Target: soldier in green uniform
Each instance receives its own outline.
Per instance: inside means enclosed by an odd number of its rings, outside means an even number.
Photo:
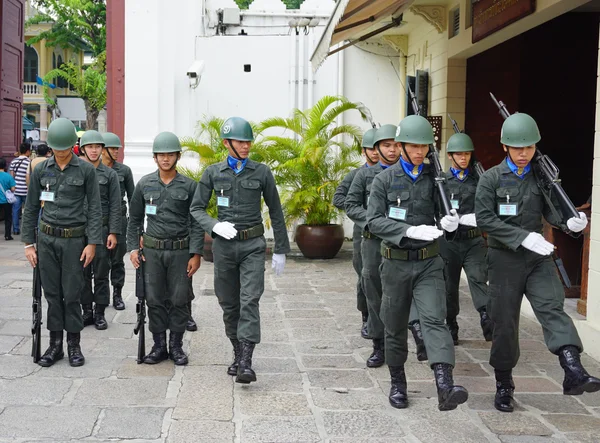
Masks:
[[[542,327],[546,344],[549,350],[558,356],[559,362],[565,373],[563,391],[565,395],[576,395],[600,390],[600,379],[590,376],[580,363],[580,356],[583,346],[572,320],[564,311],[564,290],[556,272],[551,256],[554,251],[554,245],[545,240],[542,234],[542,217],[555,226],[562,223],[555,201],[551,205],[546,201],[538,184],[531,163],[541,136],[535,120],[527,114],[517,113],[507,118],[502,127],[501,142],[508,157],[501,163],[485,172],[479,181],[475,204],[477,224],[488,236],[489,311],[494,325],[490,362],[495,371],[497,390],[494,403],[496,409],[505,412],[513,412],[513,396],[515,387],[512,377],[512,370],[519,360],[519,326],[520,310],[523,293],[527,297]],[[580,232],[587,226],[587,219],[584,213],[579,213],[580,217],[571,217],[566,224],[570,232]]]
[[[110,278],[113,289],[113,307],[117,310],[124,310],[125,306],[122,296],[122,290],[125,280],[125,275],[124,256],[127,250],[126,232],[128,219],[127,220],[128,204],[132,199],[134,188],[134,182],[131,169],[127,166],[117,161],[119,149],[123,147],[120,139],[115,133],[107,132],[102,134],[105,143],[102,155],[102,161],[104,165],[114,170],[118,176],[120,192],[121,232],[117,237],[117,246],[110,253]],[[125,200],[125,195],[127,198],[127,203]]]
[[[452,207],[458,211],[460,217],[459,222],[459,227],[452,241],[447,241],[444,237],[440,238],[440,253],[445,262],[447,313],[446,321],[451,333],[455,345],[458,345],[458,333],[459,329],[457,318],[460,311],[459,300],[459,288],[462,268],[466,274],[473,303],[480,316],[480,323],[486,341],[492,341],[492,323],[487,312],[488,295],[486,258],[487,250],[480,230],[477,226],[475,214],[475,193],[478,181],[478,177],[470,167],[474,146],[470,137],[463,133],[456,133],[449,138],[447,145],[447,154],[452,166],[446,174],[446,188]]]
[[[378,152],[373,145],[373,138],[377,129],[373,128],[366,131],[362,139],[362,146],[366,161],[365,165],[351,171],[346,175],[337,188],[334,195],[333,203],[338,209],[345,210],[345,202],[348,191],[356,174],[361,170],[376,165],[379,160]],[[368,318],[368,310],[367,303],[362,283],[362,257],[361,253],[362,233],[362,229],[359,225],[355,223],[353,229],[353,267],[358,276],[357,287],[357,309],[362,313],[362,321],[361,336],[364,338],[370,338],[368,332],[367,324]]]
[[[139,267],[140,234],[146,218],[147,228],[143,236],[144,260],[144,277],[148,309],[149,329],[153,336],[154,344],[149,354],[144,357],[144,363],[155,364],[168,358],[174,361],[175,365],[187,365],[188,357],[182,349],[182,342],[189,314],[188,307],[190,280],[199,268],[203,251],[204,233],[195,219],[191,217],[190,208],[196,187],[196,182],[176,172],[176,165],[181,155],[181,145],[176,135],[170,132],[162,132],[155,137],[153,144],[154,159],[158,166],[158,170],[141,178],[135,188],[130,205],[130,217],[127,232],[127,247],[131,252],[130,259],[135,268]],[[169,346],[167,351],[167,330],[170,330]]]
[[[429,165],[423,163],[430,144],[434,143],[433,129],[428,121],[420,116],[413,115],[405,118],[398,128],[395,140],[401,143],[401,160],[375,177],[372,184],[367,212],[367,225],[370,232],[383,240],[381,247],[382,256],[381,275],[383,293],[381,309],[381,318],[385,327],[385,341],[386,359],[391,377],[390,404],[396,408],[408,407],[406,376],[403,367],[408,355],[407,341],[407,327],[411,302],[415,304],[420,318],[424,340],[430,364],[434,372],[438,395],[438,409],[451,410],[467,400],[468,394],[465,388],[454,385],[452,371],[455,361],[454,349],[450,333],[444,322],[446,315],[445,290],[443,271],[444,261],[439,255],[438,238],[444,234],[435,224],[440,212],[433,172]],[[455,209],[450,214],[439,218],[441,227],[447,232],[455,232],[460,221]]]
[[[273,175],[266,165],[250,160],[248,156],[254,136],[251,126],[245,119],[233,117],[225,121],[220,134],[229,153],[227,160],[210,166],[204,172],[197,188],[191,211],[205,231],[213,237],[214,273],[214,290],[222,309],[226,335],[233,345],[234,360],[227,370],[228,375],[236,375],[236,383],[247,383],[256,381],[256,375],[252,367],[252,356],[256,344],[261,341],[259,304],[264,288],[264,273],[266,244],[261,212],[261,196],[268,206],[275,239],[272,267],[278,276],[283,272],[286,256],[290,248],[280,200]],[[218,221],[211,217],[206,211],[213,191],[217,197]]]
[[[58,118],[49,125],[47,143],[53,150],[54,156],[44,161],[34,169],[30,179],[27,200],[23,217],[22,240],[25,244],[25,255],[33,267],[38,263],[42,286],[48,303],[47,327],[50,332],[50,345],[37,364],[48,367],[64,357],[63,342],[63,330],[67,330],[67,347],[70,366],[82,366],[85,360],[80,347],[80,332],[83,328],[80,299],[84,286],[84,268],[90,265],[95,255],[96,245],[102,245],[102,214],[99,189],[94,166],[74,156],[71,149],[78,140],[74,126],[68,119]],[[34,242],[42,200],[45,204],[39,225],[39,235],[36,252]],[[83,204],[88,201],[86,212]]]
[[[81,137],[80,148],[89,162],[95,167],[97,179],[99,185],[102,214],[102,234],[103,244],[98,245],[92,265],[84,274],[86,283],[81,299],[84,326],[94,324],[97,330],[105,330],[108,326],[105,317],[105,309],[110,301],[109,274],[110,270],[110,254],[117,246],[117,235],[121,233],[122,226],[121,222],[120,193],[118,177],[116,172],[102,163],[101,158],[104,142],[102,135],[94,130],[89,130]]]
[[[363,260],[363,264],[361,276],[363,289],[365,293],[369,312],[367,329],[373,341],[373,351],[366,363],[368,367],[381,367],[385,362],[384,341],[384,327],[380,317],[382,290],[379,269],[382,260],[380,251],[381,239],[370,233],[366,224],[366,210],[369,199],[369,192],[374,177],[397,162],[399,157],[399,147],[395,140],[396,125],[382,125],[376,132],[373,141],[378,153],[379,164],[360,170],[354,177],[346,198],[346,211],[349,218],[360,228],[363,239],[361,246],[361,253]]]

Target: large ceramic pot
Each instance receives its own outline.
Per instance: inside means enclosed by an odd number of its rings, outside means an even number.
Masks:
[[[209,262],[213,262],[213,255],[212,250],[213,238],[205,232],[204,241],[203,260]]]
[[[319,259],[331,259],[335,257],[343,245],[344,239],[344,230],[342,225],[336,224],[314,226],[301,224],[297,226],[295,234],[295,241],[304,256],[308,258]]]

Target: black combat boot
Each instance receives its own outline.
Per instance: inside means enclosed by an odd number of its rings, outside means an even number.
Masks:
[[[94,323],[94,315],[92,307],[92,304],[82,304],[82,311],[83,323],[84,327],[86,326],[93,325]]]
[[[74,333],[67,332],[67,345],[68,351],[69,363],[72,367],[76,367],[84,365],[85,359],[82,353],[80,345],[80,332]]]
[[[484,337],[486,341],[492,341],[493,335],[493,324],[492,320],[488,314],[486,309],[487,308],[483,307],[479,309],[480,319],[480,323]]]
[[[373,339],[373,351],[369,358],[368,358],[366,363],[368,368],[369,367],[373,368],[382,366],[385,362],[385,357],[383,339]]]
[[[494,403],[495,408],[499,411],[504,412],[513,412],[514,408],[513,398],[515,386],[513,380],[511,370],[495,370],[496,386],[496,393]]]
[[[403,409],[408,407],[407,390],[407,385],[405,371],[403,366],[389,366],[389,370],[391,377],[391,385],[389,397],[389,402],[394,408]]]
[[[468,392],[463,386],[454,385],[452,372],[453,366],[447,363],[437,363],[432,366],[436,382],[438,395],[438,409],[441,411],[455,410],[458,405],[466,402],[468,398]]]
[[[565,377],[563,383],[563,391],[564,395],[580,395],[586,392],[591,393],[600,390],[600,379],[589,375],[581,363],[579,350],[574,345],[568,345],[562,347],[559,351],[559,361],[561,366],[565,372]]]
[[[122,287],[113,287],[113,307],[117,310],[125,310],[125,305],[122,296]]]
[[[369,339],[370,338],[368,334],[367,324],[368,320],[368,313],[362,313],[362,322],[361,333],[361,337],[365,339]]]
[[[48,348],[38,362],[39,365],[45,367],[50,367],[59,360],[64,359],[63,342],[63,330],[59,331],[50,331],[49,347]]]
[[[147,364],[156,364],[169,358],[167,347],[167,343],[166,332],[160,333],[153,333],[154,344],[149,354],[144,357],[143,362]]]
[[[182,348],[183,342],[182,343],[184,333],[171,331],[169,339],[169,358],[174,361],[174,365],[188,365],[188,356],[184,352]]]
[[[416,352],[418,361],[424,361],[428,360],[427,352],[424,343],[421,328],[420,322],[418,320],[409,324],[409,327],[413,335],[415,341],[416,347]]]
[[[192,316],[192,303],[190,300],[187,305],[188,306],[189,314],[189,318],[187,321],[186,326],[186,330],[192,332],[197,331],[198,328],[196,323]]]
[[[459,343],[458,334],[459,328],[458,323],[456,317],[452,318],[447,318],[446,321],[447,326],[451,334],[454,345],[457,346]]]
[[[227,374],[232,376],[236,376],[241,356],[241,346],[240,342],[236,339],[230,339],[231,343],[232,343],[234,355],[234,359],[232,363],[227,370]]]
[[[95,328],[98,330],[106,330],[108,326],[107,322],[105,318],[105,311],[106,305],[100,305],[96,304],[95,306],[94,313],[94,320]]]
[[[241,342],[240,340],[241,354],[237,372],[236,383],[240,383],[247,384],[256,381],[256,376],[255,372],[252,368],[252,357],[255,346],[255,344],[242,340]]]

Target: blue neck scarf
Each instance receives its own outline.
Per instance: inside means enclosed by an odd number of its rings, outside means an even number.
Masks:
[[[468,168],[464,170],[460,169],[456,169],[453,167],[451,167],[450,170],[454,177],[456,177],[460,182],[465,181],[469,173],[469,169]]]
[[[424,164],[422,164],[418,166],[416,166],[406,161],[401,157],[400,156],[400,161],[403,169],[406,174],[414,181],[418,178],[421,173],[423,169]]]
[[[228,166],[233,170],[235,174],[238,174],[242,172],[246,165],[248,160],[247,158],[243,160],[239,160],[232,157],[233,156],[228,156],[227,158]]]
[[[381,168],[385,170],[386,169],[390,167],[387,165],[385,165],[380,161],[378,164]]]
[[[520,168],[515,165],[511,160],[510,157],[507,157],[507,163],[509,168],[515,175],[521,179],[523,179],[528,172],[530,172],[531,168],[531,163],[530,163],[524,168]]]

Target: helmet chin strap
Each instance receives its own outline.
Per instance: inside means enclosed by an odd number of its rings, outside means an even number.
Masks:
[[[112,161],[113,163],[116,162],[116,159],[113,157],[108,148],[106,148],[106,151],[109,157]]]
[[[394,163],[388,159],[382,152],[380,149],[379,145],[379,141],[377,144],[376,142],[376,148],[379,154],[380,158],[383,158],[388,165],[392,165]]]
[[[373,159],[368,155],[367,151],[368,149],[363,147],[363,150],[365,155],[370,163],[374,164],[378,162],[373,161]]]
[[[229,146],[233,151],[237,160],[243,161],[243,160],[237,151],[234,147],[231,141],[231,139],[228,139],[226,140]]]
[[[408,162],[414,166],[414,162],[413,164],[412,160],[408,154],[405,148],[405,142],[401,142],[402,149],[405,156],[406,156],[406,160],[408,160]]]

